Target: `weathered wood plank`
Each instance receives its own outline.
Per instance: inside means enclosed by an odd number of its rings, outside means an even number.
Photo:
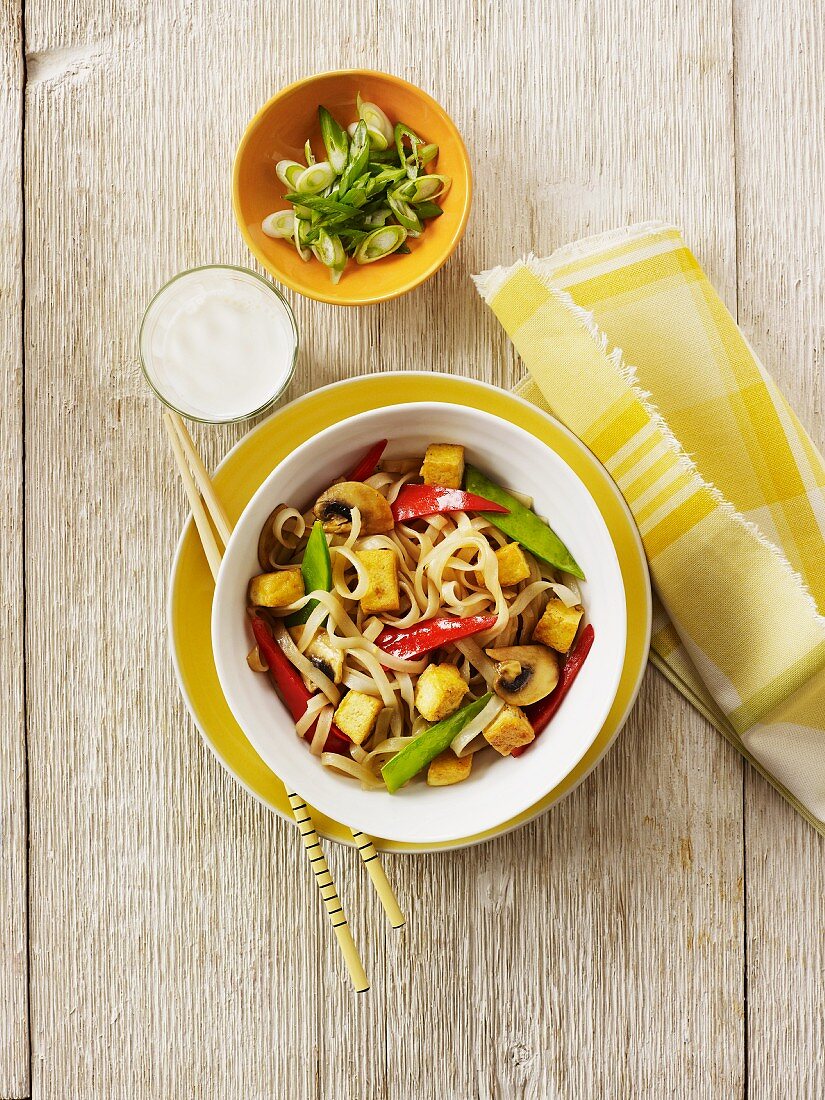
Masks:
[[[3,656],[0,665],[0,697],[3,701],[3,718],[0,733],[0,1007],[0,1097],[28,1096],[29,1066],[28,1007],[26,770],[23,661],[24,587],[23,557],[22,308],[23,289],[22,270],[23,210],[21,186],[23,57],[21,7],[19,0],[1,0],[0,5],[0,354],[3,366],[0,377],[0,634],[3,639]]]
[[[468,273],[628,220],[663,214],[681,222],[729,302],[735,299],[730,28],[728,5],[715,0],[642,20],[631,0],[601,4],[452,3],[444,39],[445,6],[304,2],[289,9],[261,2],[114,6],[105,21],[93,0],[76,4],[70,21],[57,0],[29,0],[28,134],[39,155],[28,162],[29,500],[34,530],[62,532],[47,555],[30,555],[30,647],[70,684],[66,696],[31,683],[34,1091],[42,1095],[417,1097],[604,1095],[732,1095],[743,1081],[741,767],[738,757],[654,675],[647,679],[635,717],[606,764],[555,813],[515,835],[473,851],[387,863],[412,919],[401,935],[388,934],[374,899],[346,851],[331,860],[374,982],[371,996],[353,1003],[289,828],[272,820],[224,777],[184,717],[165,651],[165,573],[184,508],[153,405],[136,371],[135,334],[143,306],[160,281],[186,265],[218,259],[249,264],[228,210],[228,163],[245,121],[273,90],[299,75],[335,64],[386,68],[420,83],[447,106],[467,139],[476,170],[476,205],[466,240],[452,262],[415,295],[365,311],[343,311],[295,300],[304,351],[294,392],[368,370],[427,366],[511,385],[518,371],[506,341],[472,289]],[[56,590],[71,596],[59,637],[45,627]],[[200,431],[197,438],[214,460],[239,433]]]
[[[820,449],[825,445],[825,224],[822,217],[822,196],[825,191],[825,89],[822,82],[822,59],[825,54],[825,4],[818,0],[780,4],[763,1],[737,4],[735,26],[739,268],[738,320]],[[747,773],[745,808],[748,912],[748,997],[750,1094],[755,1100],[789,1093],[810,1097],[825,1095],[825,843],[754,772]]]

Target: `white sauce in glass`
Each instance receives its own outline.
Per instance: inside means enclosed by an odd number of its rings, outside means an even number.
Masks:
[[[287,385],[293,370],[297,340],[291,313],[276,291],[252,273],[225,267],[210,267],[187,272],[167,284],[148,308],[141,333],[141,354],[148,379],[163,399],[183,414],[213,422],[234,420],[253,414],[274,400]]]

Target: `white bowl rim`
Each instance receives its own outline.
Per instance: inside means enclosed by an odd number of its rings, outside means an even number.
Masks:
[[[236,544],[235,539],[244,517],[255,508],[260,497],[269,493],[271,482],[285,461],[298,461],[306,449],[317,448],[319,440],[337,431],[346,423],[378,419],[389,411],[403,409],[411,413],[415,411],[420,414],[428,409],[437,409],[441,411],[450,406],[462,412],[469,412],[475,417],[499,422],[506,431],[524,436],[532,447],[538,446],[548,451],[576,482],[593,506],[607,534],[609,543],[613,546],[612,537],[599,509],[586,486],[576,472],[553,448],[531,433],[510,421],[487,411],[446,401],[423,401],[419,402],[403,402],[357,413],[332,424],[301,444],[273,468],[245,506],[226,551],[225,561],[229,560]],[[582,743],[579,754],[568,766],[567,775],[573,769],[592,745],[604,723],[617,693],[624,665],[627,642],[627,617],[623,601],[622,659],[613,671],[613,681],[601,697],[603,701],[598,721],[592,721],[592,735]],[[534,792],[521,804],[508,803],[507,810],[500,820],[481,823],[471,835],[498,827],[508,820],[528,810],[545,796],[550,789],[563,778],[556,777],[555,781],[536,796]],[[212,614],[213,650],[219,680],[230,708],[235,713],[230,696],[225,689],[222,668],[221,648],[214,645],[217,620],[216,608],[220,605],[221,579],[227,575],[222,568],[219,574]],[[443,845],[448,843],[460,844],[467,833],[428,835],[423,841],[413,836],[397,834],[388,836],[386,838],[398,843]],[[347,822],[354,827],[375,832],[364,818]],[[341,817],[329,806],[321,805],[316,797],[315,804],[319,810],[333,817]],[[623,580],[617,554],[613,547],[613,555],[619,581],[624,592]],[[259,753],[256,745],[235,714],[244,733]],[[581,446],[581,442],[566,429],[561,426],[564,431]],[[413,372],[392,372],[406,377]],[[305,791],[306,795],[312,803],[312,791]],[[536,407],[524,401],[531,409]],[[496,387],[486,387],[495,391]],[[342,778],[341,783],[349,782]],[[333,386],[343,384],[334,382]],[[418,372],[425,376],[426,372]]]

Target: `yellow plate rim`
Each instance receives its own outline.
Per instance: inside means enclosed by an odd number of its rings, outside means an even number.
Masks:
[[[537,818],[575,790],[599,763],[615,741],[635,703],[646,668],[652,625],[652,602],[649,575],[640,536],[625,501],[604,467],[581,441],[554,417],[517,395],[471,378],[426,372],[407,371],[370,374],[333,383],[303,395],[282,406],[248,432],[227,453],[213,474],[218,489],[234,462],[261,434],[272,430],[276,421],[312,410],[327,426],[366,409],[406,403],[422,399],[456,403],[456,389],[477,399],[471,403],[508,419],[513,418],[491,405],[503,403],[521,414],[514,422],[531,432],[523,418],[540,423],[586,462],[587,471],[575,470],[591,488],[587,478],[598,477],[610,506],[621,514],[630,542],[617,552],[625,582],[628,618],[628,646],[620,686],[606,722],[588,752],[567,777],[539,801],[514,818],[484,833],[439,844],[414,844],[376,840],[376,845],[384,850],[414,853],[465,848],[502,836]],[[178,650],[178,626],[184,612],[178,587],[188,537],[197,548],[197,535],[190,515],[177,542],[170,573],[167,613],[170,654],[178,685],[189,714],[207,746],[231,777],[260,803],[290,822],[293,818],[280,781],[260,762],[277,786],[283,807],[257,790],[225,759],[201,715],[209,704],[198,705],[188,685]],[[317,832],[338,843],[353,844],[344,827],[315,811]],[[337,414],[336,409],[343,406],[342,391],[354,391],[349,396],[360,400],[358,408]],[[632,586],[626,573],[635,567],[638,574]],[[424,383],[427,394],[409,392]],[[282,456],[259,477],[261,483]],[[291,440],[286,454],[303,440]],[[388,400],[375,400],[386,388]],[[213,665],[212,673],[219,692],[220,688]],[[209,650],[211,654],[211,636],[208,625]],[[201,570],[208,572],[204,558]]]

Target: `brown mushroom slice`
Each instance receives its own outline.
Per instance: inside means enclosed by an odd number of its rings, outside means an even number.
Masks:
[[[388,533],[393,530],[394,522],[390,505],[384,496],[375,489],[361,482],[346,481],[332,486],[319,497],[314,508],[314,514],[322,523],[325,531],[335,533],[345,533],[351,531],[352,510],[357,508],[360,514],[362,535]]]
[[[525,706],[536,702],[550,694],[557,685],[559,677],[559,666],[556,654],[544,645],[526,645],[498,648],[490,648],[485,651],[488,657],[496,663],[497,675],[493,685],[495,692],[508,703],[515,706]]]

